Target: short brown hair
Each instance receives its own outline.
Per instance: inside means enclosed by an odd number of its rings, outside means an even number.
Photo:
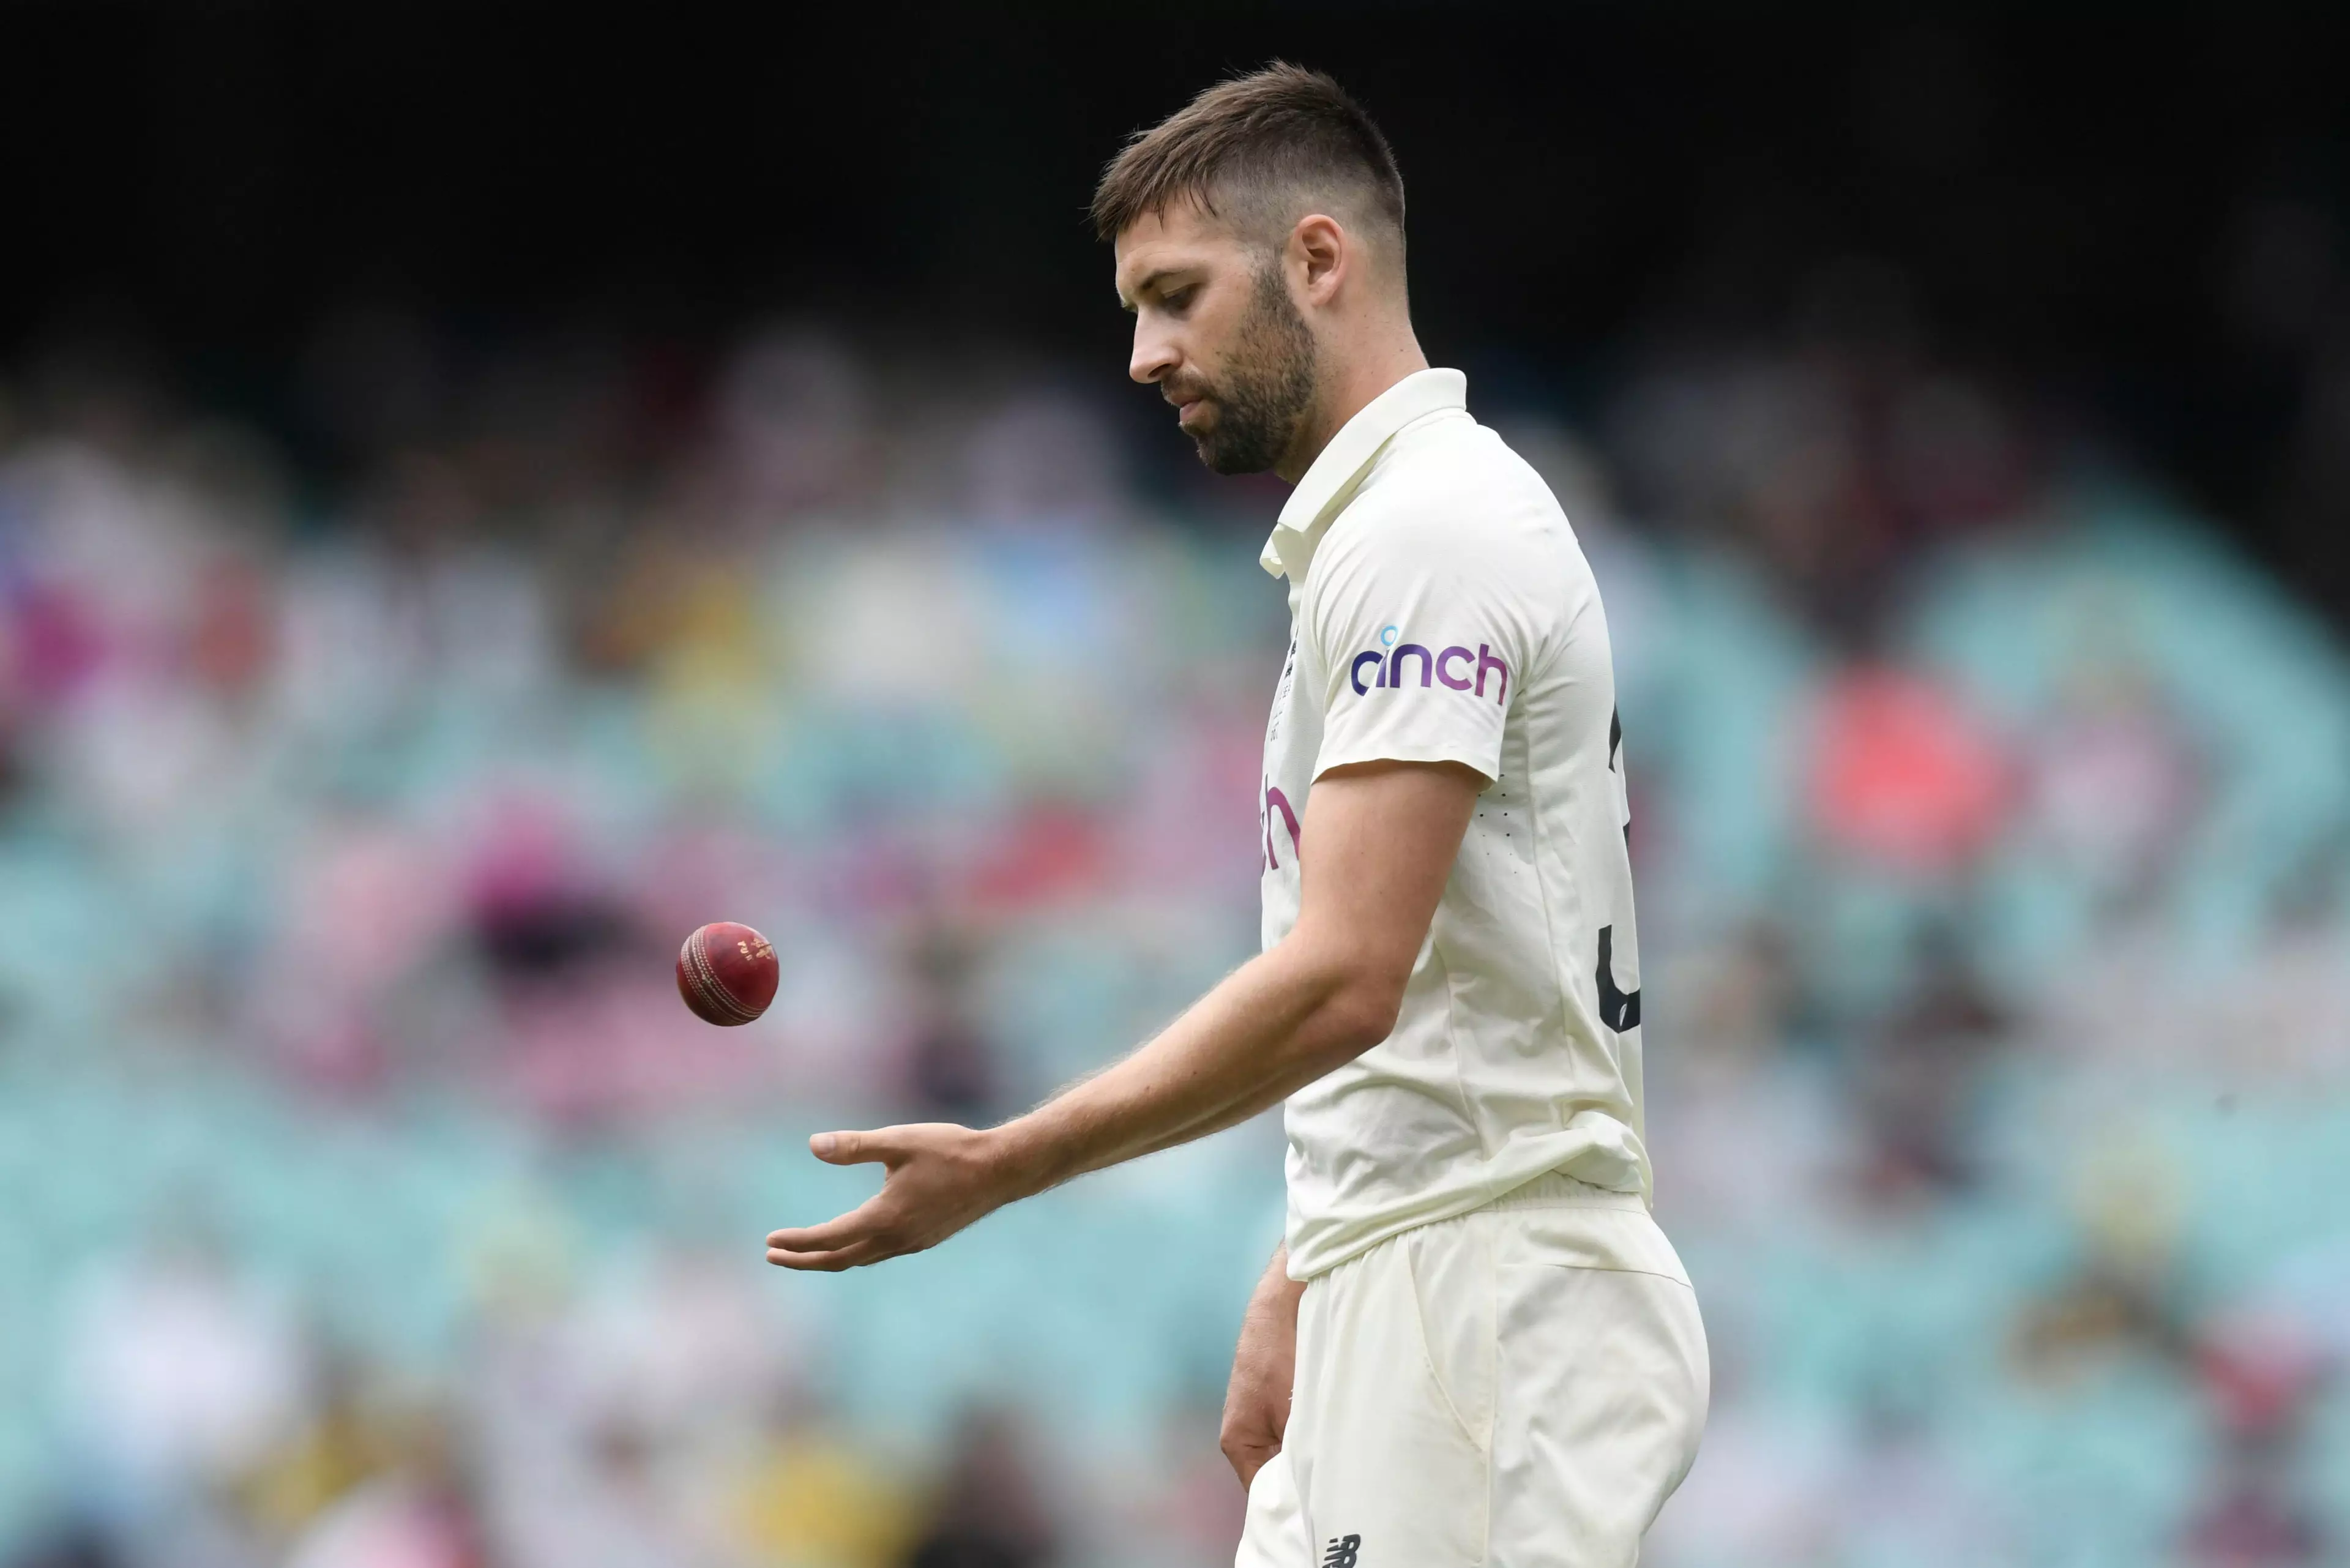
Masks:
[[[1211,87],[1164,122],[1135,134],[1107,168],[1092,201],[1091,214],[1098,237],[1109,241],[1137,221],[1186,199],[1231,222],[1295,221],[1296,198],[1337,194],[1357,197],[1356,217],[1390,224],[1399,246],[1405,220],[1403,182],[1388,141],[1365,110],[1326,74],[1276,60],[1261,69]]]

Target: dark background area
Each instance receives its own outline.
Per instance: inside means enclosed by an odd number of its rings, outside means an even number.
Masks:
[[[893,321],[936,349],[942,379],[1008,344],[1080,351],[1115,366],[1123,328],[1081,211],[1101,159],[1211,78],[1279,54],[1332,69],[1379,116],[1411,185],[1417,313],[1433,354],[1559,386],[1660,335],[1763,336],[1819,327],[1824,275],[1855,266],[1952,362],[2053,395],[2245,530],[2254,545],[2344,607],[2331,507],[2297,504],[2286,462],[2319,339],[2343,333],[2343,218],[2350,179],[2350,24],[2341,12],[2210,8],[2196,16],[2008,11],[1924,18],[1822,10],[1743,15],[1711,8],[1111,7],[1024,14],[944,7],[784,8],[762,16],[498,7],[31,5],[0,19],[0,128],[16,220],[0,267],[0,354],[94,330],[159,346],[213,399],[268,417],[299,336],[325,312],[362,300],[418,307],[491,337],[580,318],[694,345],[779,305]]]

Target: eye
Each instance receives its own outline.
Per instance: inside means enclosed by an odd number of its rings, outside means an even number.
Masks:
[[[1187,310],[1194,300],[1198,292],[1198,285],[1190,285],[1172,290],[1163,296],[1162,303],[1167,310],[1179,315]]]

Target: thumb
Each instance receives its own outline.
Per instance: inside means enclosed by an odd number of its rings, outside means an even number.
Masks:
[[[818,1159],[838,1165],[857,1164],[877,1157],[866,1151],[867,1135],[852,1131],[818,1133],[810,1138],[810,1150]]]

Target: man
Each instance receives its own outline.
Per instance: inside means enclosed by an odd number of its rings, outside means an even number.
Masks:
[[[1402,182],[1379,130],[1328,77],[1279,64],[1218,87],[1128,145],[1103,177],[1093,208],[1136,327],[1130,375],[1159,386],[1207,465],[1222,473],[1273,470],[1295,486],[1262,558],[1286,583],[1294,626],[1267,733],[1262,801],[1263,950],[1130,1057],[995,1129],[925,1125],[816,1137],[819,1158],[886,1165],[881,1192],[833,1222],[770,1235],[769,1261],[795,1269],[847,1269],[930,1246],[996,1208],[1076,1175],[1218,1131],[1286,1098],[1288,1234],[1249,1305],[1228,1396],[1222,1445],[1252,1493],[1241,1563],[1266,1568],[1442,1568],[1446,1565],[1623,1564],[1694,1457],[1708,1395],[1704,1336],[1687,1275],[1645,1206],[1650,1174],[1641,1139],[1639,993],[1609,642],[1594,581],[1565,517],[1541,479],[1466,412],[1464,378],[1427,365],[1408,317]]]

